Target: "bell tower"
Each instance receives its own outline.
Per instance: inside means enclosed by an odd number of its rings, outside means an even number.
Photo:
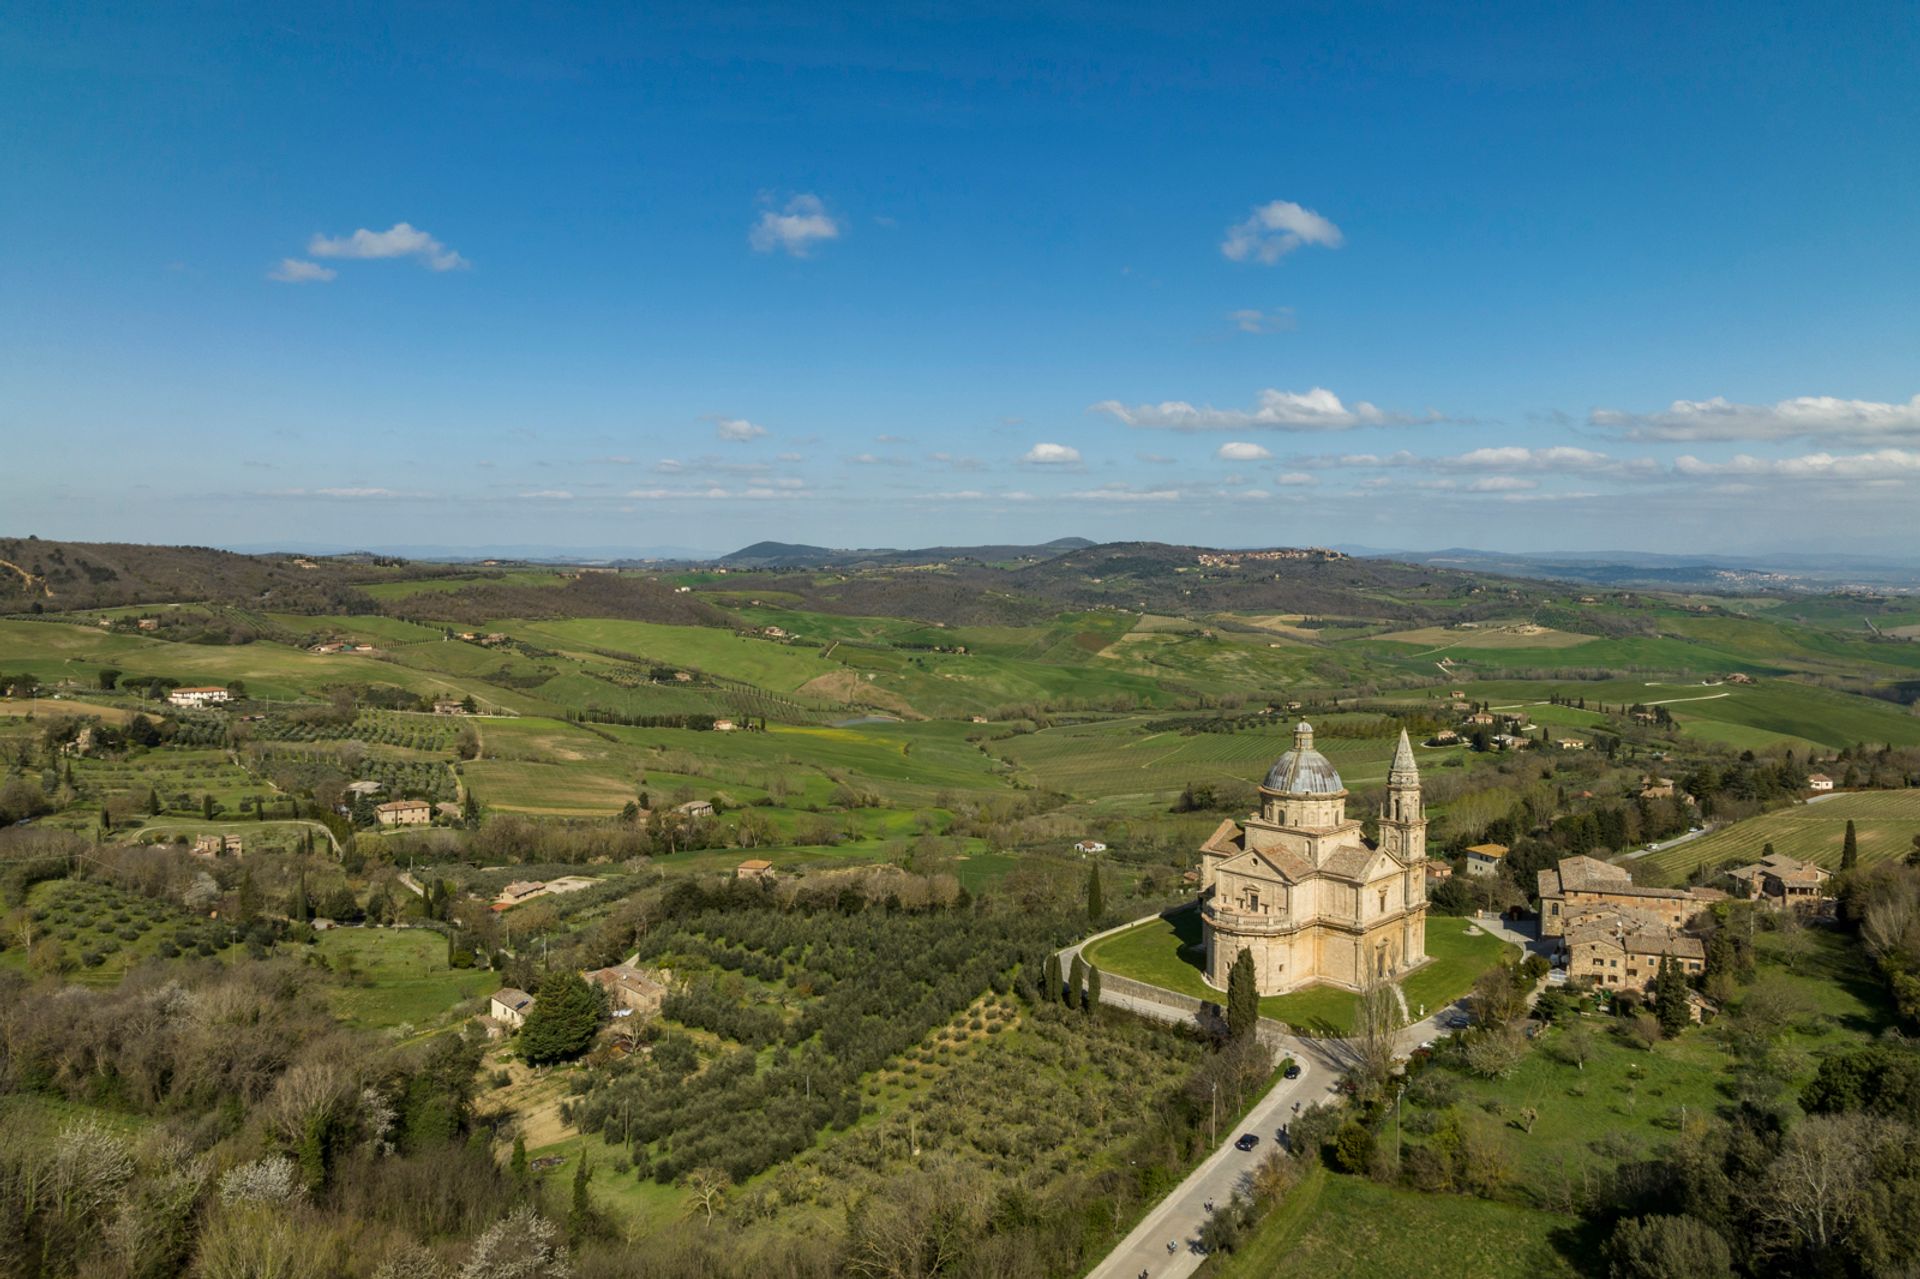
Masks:
[[[1419,775],[1408,735],[1403,728],[1389,771],[1386,797],[1379,816],[1379,847],[1405,865],[1425,859],[1426,820],[1424,816]]]

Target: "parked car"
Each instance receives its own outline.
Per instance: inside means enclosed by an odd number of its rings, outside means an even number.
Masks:
[[[1251,1133],[1245,1133],[1235,1143],[1236,1149],[1245,1152],[1253,1150],[1260,1142],[1259,1135]]]
[[[1303,1072],[1302,1067],[1297,1063],[1289,1063],[1282,1075],[1285,1080],[1291,1080],[1299,1078]]]

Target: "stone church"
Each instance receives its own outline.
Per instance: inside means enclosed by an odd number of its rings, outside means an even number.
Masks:
[[[1243,822],[1224,821],[1201,848],[1201,911],[1208,983],[1224,991],[1240,951],[1251,951],[1260,994],[1273,995],[1320,982],[1356,990],[1372,978],[1394,978],[1425,962],[1425,822],[1418,771],[1409,739],[1403,730],[1392,761],[1375,843],[1363,839],[1361,822],[1346,817],[1347,791],[1331,762],[1314,748],[1312,726],[1302,722],[1295,729],[1294,746],[1275,763],[1260,788],[1261,809]]]

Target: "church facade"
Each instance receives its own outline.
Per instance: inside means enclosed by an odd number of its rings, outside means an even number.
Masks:
[[[1260,788],[1261,809],[1243,822],[1224,821],[1201,848],[1201,916],[1206,954],[1204,975],[1209,984],[1225,991],[1232,967],[1243,949],[1251,953],[1260,994],[1271,995],[1318,983],[1358,989],[1375,979],[1395,978],[1426,962],[1425,820],[1418,772],[1409,738],[1403,730],[1392,761],[1376,842],[1363,839],[1361,822],[1346,815],[1348,793],[1330,761],[1313,748],[1312,726],[1302,722],[1295,730],[1294,747],[1277,761]]]

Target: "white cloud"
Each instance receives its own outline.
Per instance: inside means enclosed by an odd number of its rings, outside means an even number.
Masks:
[[[1109,414],[1128,426],[1189,432],[1254,428],[1293,431],[1345,430],[1360,426],[1404,424],[1412,419],[1384,412],[1372,404],[1361,400],[1349,406],[1331,391],[1318,386],[1304,393],[1267,389],[1260,392],[1258,407],[1250,410],[1220,409],[1178,401],[1128,406],[1114,399],[1091,404],[1089,411]]]
[[[1316,477],[1310,474],[1302,472],[1287,472],[1276,477],[1275,482],[1280,485],[1292,487],[1312,485],[1318,482]]]
[[[565,500],[573,500],[574,494],[569,491],[554,489],[547,489],[523,493],[519,495],[524,499]]]
[[[802,462],[804,460],[803,455],[796,452],[784,452],[776,456],[777,460],[784,463],[793,464]]]
[[[427,233],[405,222],[399,222],[387,231],[375,232],[362,228],[345,237],[332,237],[316,234],[310,240],[307,251],[313,257],[341,259],[381,259],[416,257],[429,269],[442,272],[471,266],[466,259]]]
[[[1255,260],[1271,265],[1300,247],[1309,244],[1338,249],[1345,240],[1339,228],[1328,219],[1291,201],[1277,200],[1255,208],[1247,219],[1230,227],[1220,247],[1221,254],[1233,261]]]
[[[1271,451],[1256,443],[1246,442],[1230,442],[1220,446],[1215,455],[1218,460],[1241,461],[1255,461],[1268,459],[1272,457]]]
[[[1252,308],[1230,311],[1228,318],[1240,332],[1250,334],[1264,334],[1294,330],[1298,326],[1292,308],[1278,308],[1268,311]]]
[[[715,423],[717,437],[723,440],[735,442],[745,442],[768,435],[766,428],[744,419],[729,418],[721,416],[714,416],[709,419]]]
[[[1355,454],[1302,460],[1310,465],[1428,470],[1442,472],[1490,471],[1569,474],[1653,474],[1658,466],[1651,459],[1620,460],[1603,453],[1572,446],[1529,448],[1521,446],[1494,446],[1475,449],[1459,455],[1425,456],[1402,450],[1387,455]]]
[[[1071,500],[1094,502],[1157,502],[1178,501],[1181,495],[1178,489],[1138,489],[1122,484],[1110,484],[1097,489],[1068,493],[1063,496]]]
[[[1080,463],[1082,459],[1078,450],[1072,447],[1055,443],[1041,442],[1036,444],[1020,459],[1025,463],[1037,465],[1071,465]]]
[[[808,257],[816,243],[838,239],[843,224],[827,213],[819,197],[804,193],[793,196],[782,211],[764,210],[749,232],[749,242],[754,251],[764,253],[783,251],[794,257]]]
[[[338,275],[335,270],[316,263],[294,258],[284,258],[276,268],[268,273],[268,279],[289,283],[323,283],[332,281]]]
[[[687,468],[679,460],[670,458],[664,458],[656,462],[650,469],[656,473],[665,474],[676,474],[681,473]]]
[[[1720,397],[1699,401],[1676,400],[1664,411],[1644,415],[1597,408],[1590,416],[1591,424],[1639,440],[1702,442],[1713,441],[1761,441],[1795,439],[1834,440],[1863,444],[1920,439],[1920,394],[1903,403],[1844,399],[1827,396],[1796,397],[1768,405],[1739,404]]]
[[[1270,499],[1271,494],[1264,490],[1256,489],[1234,489],[1222,494],[1232,500],[1261,501]]]
[[[348,499],[381,499],[416,498],[429,496],[425,493],[400,491],[379,487],[330,487],[313,490],[314,495],[324,497]]]
[[[1504,493],[1529,491],[1539,488],[1539,481],[1512,476],[1498,475],[1478,478],[1468,483],[1466,487],[1467,491],[1477,493]]]
[[[1742,454],[1723,462],[1710,462],[1688,455],[1676,459],[1673,470],[1678,474],[1693,477],[1731,476],[1801,479],[1895,480],[1920,473],[1920,451],[1890,448],[1850,455],[1838,455],[1822,452],[1787,458],[1764,459]]]

